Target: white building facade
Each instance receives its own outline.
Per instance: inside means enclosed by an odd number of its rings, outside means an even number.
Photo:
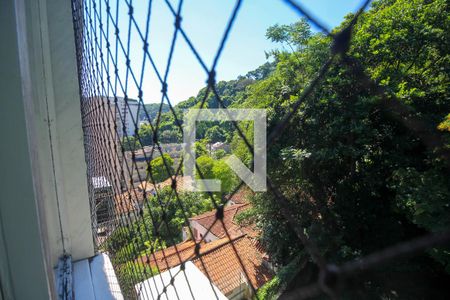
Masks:
[[[116,118],[117,127],[123,130],[118,130],[119,135],[121,139],[126,136],[135,136],[135,128],[136,130],[135,124],[139,125],[140,120],[138,116],[139,104],[138,100],[128,98],[126,99],[122,97],[117,97],[117,104],[118,108]],[[110,96],[110,101],[114,102],[115,98]]]

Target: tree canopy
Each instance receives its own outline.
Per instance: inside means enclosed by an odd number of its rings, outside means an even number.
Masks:
[[[166,153],[163,153],[163,155],[156,158],[150,161],[149,166],[148,172],[150,172],[152,177],[155,182],[161,182],[168,178],[175,173],[173,167],[174,161],[170,155]]]
[[[348,56],[338,56],[316,89],[300,106],[286,129],[268,149],[268,176],[288,200],[295,221],[316,244],[327,260],[339,263],[367,255],[394,244],[430,232],[439,232],[450,227],[450,185],[449,162],[438,153],[450,148],[450,138],[446,129],[450,107],[450,69],[449,6],[447,1],[376,1],[370,10],[362,14],[354,29]],[[277,25],[268,29],[267,37],[276,42],[284,43],[287,48],[270,52],[277,60],[276,69],[267,77],[248,86],[245,99],[240,101],[240,107],[267,108],[269,132],[276,126],[314,77],[329,55],[330,39],[319,33],[312,33],[305,21],[290,25]],[[448,247],[435,248],[420,258],[408,260],[401,265],[395,264],[380,271],[384,276],[409,281],[404,287],[395,287],[381,276],[375,275],[360,283],[374,296],[388,295],[392,287],[404,298],[420,299],[432,295],[419,293],[415,287],[421,285],[433,290],[436,273],[448,279],[450,257]],[[253,215],[262,231],[262,241],[273,259],[281,265],[289,264],[304,248],[281,212],[277,200],[269,192],[256,195],[252,201],[254,206]],[[404,118],[416,118],[427,124],[429,132],[440,130],[443,143],[431,149]],[[248,162],[252,158],[241,138],[235,132],[232,144],[232,152]],[[356,62],[371,78],[387,89],[383,98],[378,91],[369,87],[356,71]],[[400,117],[391,108],[395,100],[408,109],[408,115]],[[432,294],[438,298],[445,294],[441,286]],[[250,141],[252,130],[243,130]],[[351,14],[340,28],[349,22]]]

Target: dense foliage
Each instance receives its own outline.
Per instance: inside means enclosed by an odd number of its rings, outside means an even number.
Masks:
[[[170,174],[174,174],[175,173],[173,168],[174,162],[174,161],[170,155],[166,153],[163,153],[163,155],[158,157],[151,160],[149,164],[148,171],[151,175],[150,176],[152,182],[161,182],[169,178]]]
[[[196,169],[196,175],[197,179],[216,179],[221,181],[221,191],[215,194],[220,198],[224,194],[228,194],[232,192],[234,188],[236,188],[238,182],[237,177],[225,161],[225,158],[217,159],[207,155],[201,155],[196,160],[196,164],[201,173],[202,177]]]
[[[386,88],[389,101],[399,101],[409,110],[407,118],[419,118],[434,132],[441,128],[441,148],[431,148],[422,141],[411,126],[386,106],[386,99],[366,84],[354,70],[358,67],[353,60],[338,57],[318,88],[300,107],[289,126],[289,134],[280,135],[276,144],[270,146],[268,155],[269,175],[289,201],[292,214],[310,238],[314,240],[325,257],[337,263],[366,255],[401,241],[430,232],[439,232],[450,227],[450,182],[449,161],[441,154],[450,148],[447,125],[450,108],[450,39],[448,33],[450,29],[449,6],[446,1],[393,1],[376,1],[370,10],[362,15],[354,31],[349,56],[356,59],[370,77]],[[278,64],[271,76],[250,86],[249,96],[241,106],[268,108],[269,130],[279,122],[328,56],[329,39],[319,34],[312,34],[304,21],[288,26],[274,26],[266,33],[269,39],[289,45],[289,51],[274,51]],[[448,248],[435,248],[426,255],[384,268],[359,283],[371,296],[388,297],[392,290],[402,298],[444,297],[442,281],[450,271],[450,253]],[[254,197],[254,214],[263,233],[262,240],[276,262],[283,265],[289,263],[303,248],[296,238],[292,228],[281,214],[279,205],[270,192]],[[248,156],[241,141],[233,143],[244,159]],[[347,295],[358,298],[360,294]]]
[[[134,151],[140,149],[142,147],[138,139],[132,136],[128,136],[123,138],[121,144],[124,151]]]

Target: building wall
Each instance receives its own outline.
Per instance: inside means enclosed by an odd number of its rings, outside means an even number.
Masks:
[[[0,12],[0,32],[2,41],[7,41],[7,47],[0,47],[0,82],[3,99],[0,120],[2,135],[7,144],[1,148],[1,184],[2,196],[0,200],[0,278],[3,294],[8,299],[45,299],[56,298],[52,268],[57,264],[58,258],[66,251],[77,261],[94,255],[87,188],[86,169],[84,157],[78,82],[71,8],[70,2],[55,0],[2,0]]]
[[[0,186],[1,190],[0,203],[0,280],[1,298],[12,299],[48,299],[51,294],[49,283],[49,257],[43,249],[43,244],[39,237],[43,229],[39,223],[39,214],[37,210],[37,196],[33,186],[33,166],[30,154],[31,144],[27,135],[27,119],[24,88],[21,77],[26,75],[20,60],[20,46],[24,41],[25,36],[18,36],[17,24],[23,21],[23,14],[17,12],[14,1],[1,1],[0,18],[0,36],[2,43],[0,47],[0,85],[2,96],[2,107],[0,111],[0,127],[2,131],[2,138],[4,142],[0,148]]]
[[[242,283],[241,285],[237,287],[227,294],[226,295],[227,298],[231,300],[239,300],[250,299],[252,298],[248,295],[251,295],[250,289],[246,283]]]
[[[237,286],[230,292],[226,295],[227,298],[231,300],[242,300],[253,299],[252,294],[253,296],[253,291],[245,277],[244,273],[241,272],[239,276],[240,276],[240,284]]]
[[[215,235],[210,232],[207,233],[207,229],[205,228],[196,221],[194,220],[190,220],[190,225],[195,236],[195,240],[199,240],[206,234],[205,239],[204,237],[205,242],[209,242],[214,241],[218,239]]]
[[[126,104],[124,97],[117,97],[117,104],[119,115],[116,116],[117,122],[118,132],[121,139],[126,135],[129,136],[135,136],[135,127],[134,123],[139,124],[138,113],[138,109],[139,105],[137,100],[132,99],[128,99]],[[110,101],[114,102],[114,97],[109,97]],[[123,128],[125,124],[125,132]]]
[[[127,117],[127,135],[130,136],[134,136],[135,134],[135,122],[138,126],[139,125],[138,112],[138,108],[139,106],[137,101],[133,100],[134,101],[129,100],[128,102],[129,108],[126,115]],[[133,121],[134,118],[134,123]]]

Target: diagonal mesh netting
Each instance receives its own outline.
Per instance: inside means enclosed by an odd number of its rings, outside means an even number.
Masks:
[[[229,216],[245,210],[246,205],[234,200],[245,191],[245,182],[239,181],[225,193],[205,192],[195,196],[183,190],[183,185],[193,179],[183,174],[183,162],[186,154],[167,140],[178,141],[183,134],[183,116],[170,101],[168,80],[170,70],[178,67],[173,62],[174,50],[179,42],[185,43],[203,71],[207,85],[196,108],[207,108],[208,99],[213,96],[220,108],[228,108],[216,82],[216,69],[233,28],[243,1],[236,1],[224,31],[220,32],[221,42],[209,67],[184,28],[182,19],[184,2],[161,1],[172,17],[173,33],[166,61],[162,62],[155,59],[150,50],[152,43],[157,43],[149,33],[150,22],[159,15],[152,10],[153,1],[147,1],[146,19],[135,18],[133,1],[87,0],[72,0],[81,100],[81,106],[94,237],[98,250],[109,252],[125,298],[156,299],[167,297],[175,299],[202,298],[197,289],[198,279],[190,273],[192,262],[205,278],[202,293],[208,297],[222,299],[221,293],[229,296],[235,292],[246,298],[257,297],[256,290],[273,277],[274,272],[257,238],[250,233],[254,229],[236,225]],[[367,76],[358,59],[347,55],[352,39],[352,29],[371,1],[365,1],[339,31],[331,32],[296,1],[280,1],[279,5],[287,5],[320,30],[330,41],[328,56],[313,79],[290,103],[286,113],[269,131],[267,139],[268,148],[275,147],[279,138],[288,133],[297,112],[316,91],[337,59],[355,74],[354,80],[379,97],[384,108],[395,113],[397,118],[431,150],[441,141],[439,135],[429,130],[423,121],[409,114],[407,108],[388,90]],[[349,279],[375,267],[403,256],[416,254],[449,241],[450,232],[425,236],[397,244],[364,257],[337,265],[328,261],[297,220],[291,203],[275,179],[267,177],[268,195],[278,206],[282,217],[290,226],[319,272],[313,284],[307,283],[291,288],[282,296],[288,299],[300,299],[325,295],[336,298]],[[150,74],[158,84],[161,99],[154,113],[144,104],[145,88]],[[242,140],[250,153],[254,152],[252,140],[238,121],[232,121],[230,126]],[[178,137],[164,137],[162,133],[168,119],[177,130]],[[195,168],[197,178],[208,178],[197,161]],[[145,119],[150,138],[141,134],[141,119]],[[238,267],[235,274],[226,265],[231,262]],[[136,49],[141,49],[139,58],[131,54]],[[197,225],[202,222],[204,231],[199,232]],[[180,280],[185,288],[180,290]]]

